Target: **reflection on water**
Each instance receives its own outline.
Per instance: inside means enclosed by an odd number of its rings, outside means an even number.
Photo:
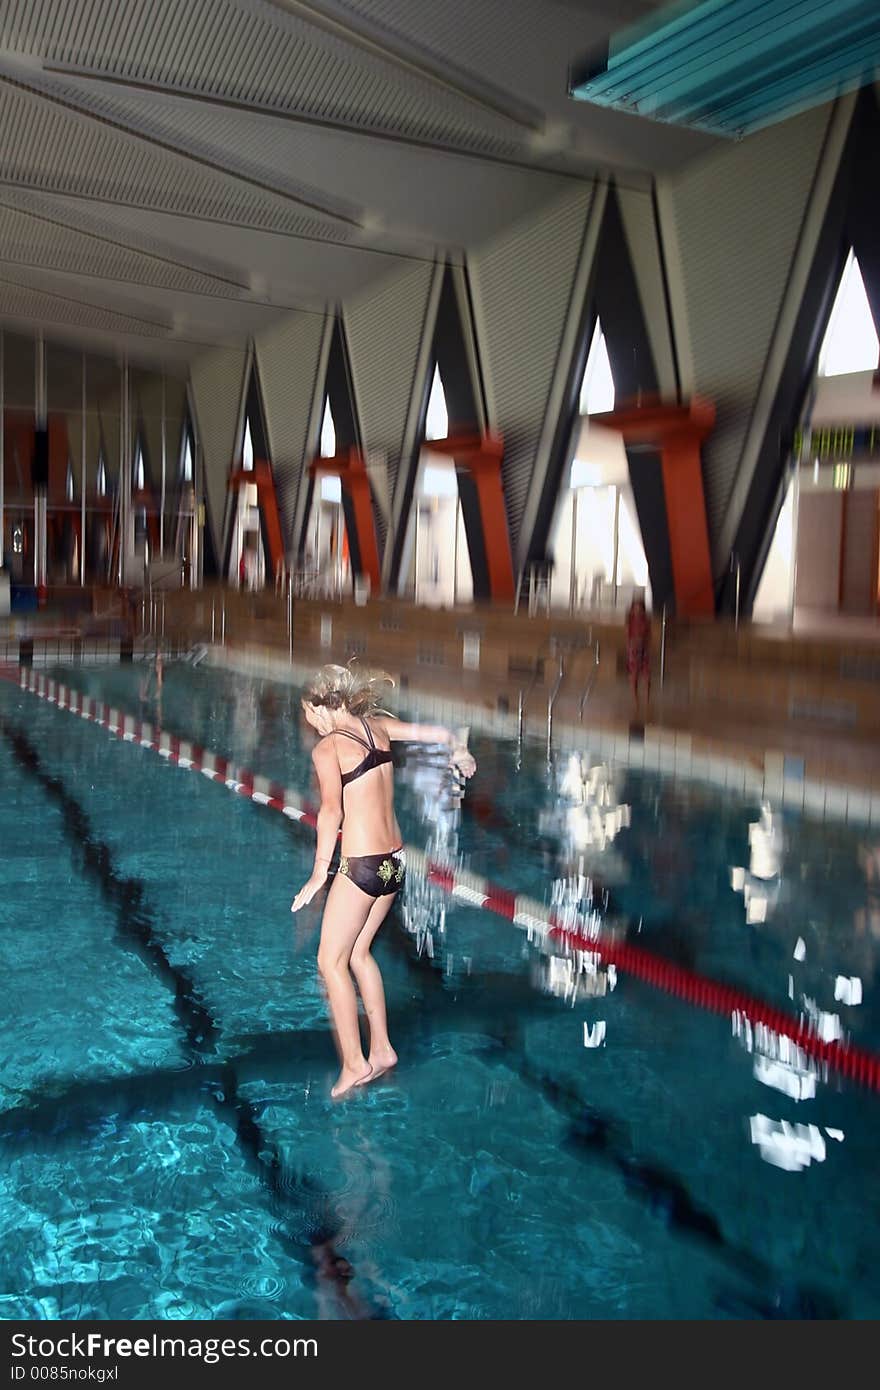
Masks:
[[[730,875],[731,886],[734,892],[742,892],[746,913],[746,923],[755,924],[766,922],[778,896],[784,845],[781,817],[772,813],[769,803],[762,804],[760,820],[749,825],[750,860],[748,869],[741,867],[732,868]]]
[[[550,772],[549,797],[539,816],[539,827],[542,834],[553,836],[559,842],[561,858],[580,874],[596,874],[601,867],[601,878],[612,872],[619,878],[624,861],[613,856],[610,849],[619,832],[631,824],[631,807],[623,801],[620,790],[623,775],[613,772],[606,762],[592,761],[587,753],[571,753]]]
[[[821,893],[844,888],[823,856],[811,855],[809,839],[793,820],[786,832],[782,814],[764,802],[758,820],[748,825],[749,867],[733,867],[730,872],[731,889],[742,896],[746,928],[768,933],[768,946],[781,945],[790,923],[801,912],[796,939],[776,966],[772,983],[778,988],[785,978],[787,996],[799,1019],[823,1042],[847,1042],[852,1036],[853,1012],[863,1001],[863,980],[844,965],[865,918],[861,905],[853,911],[853,936],[847,934],[845,920],[837,912],[834,931],[820,925],[814,896],[811,903],[808,886],[814,884]],[[734,1013],[733,1034],[752,1057],[755,1081],[797,1103],[799,1110],[817,1102],[820,1086],[838,1083],[825,1067],[790,1039]],[[765,1163],[796,1173],[826,1158],[826,1145],[817,1124],[773,1120],[760,1113],[750,1118],[749,1135]],[[870,882],[872,859],[860,845],[856,861]],[[842,1144],[843,1130],[826,1127],[825,1132]],[[828,842],[842,837],[839,828],[829,830]],[[857,886],[860,875],[856,873],[850,882]]]
[[[816,1093],[816,1081],[820,1067],[791,1039],[774,1031],[761,1023],[752,1024],[748,1018],[736,1011],[732,1018],[732,1033],[742,1044],[746,1052],[754,1055],[753,1075],[760,1082],[797,1100],[812,1099]],[[827,1079],[827,1069],[823,1069],[823,1079]]]
[[[408,756],[399,772],[399,778],[418,807],[418,814],[429,830],[425,840],[425,854],[432,862],[450,868],[460,867],[462,861],[459,848],[459,833],[463,788],[455,774],[449,769],[447,758],[421,755]],[[419,953],[439,962],[451,973],[457,963],[446,949],[446,919],[448,896],[426,878],[410,874],[407,878],[400,911],[404,927],[414,939]],[[470,961],[465,957],[460,963],[466,970],[470,968]]]
[[[789,1171],[799,1172],[814,1162],[824,1162],[826,1155],[826,1146],[820,1130],[816,1125],[774,1121],[761,1113],[750,1117],[750,1132],[752,1143],[758,1146],[761,1157],[773,1166]]]

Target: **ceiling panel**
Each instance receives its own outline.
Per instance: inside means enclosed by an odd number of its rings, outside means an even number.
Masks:
[[[0,261],[48,269],[113,281],[126,282],[169,292],[184,292],[194,295],[227,297],[231,294],[240,295],[242,288],[232,279],[223,280],[206,275],[175,260],[127,246],[104,233],[92,232],[58,216],[59,209],[38,211],[37,206],[23,207],[15,201],[15,191],[7,200],[0,189]]]
[[[36,13],[29,23],[26,11],[46,7],[25,2],[11,6],[20,15],[15,44],[5,40],[5,46],[37,54],[55,64],[76,63],[152,83],[181,83],[196,89],[308,112],[321,118],[382,124],[385,128],[436,139],[476,140],[483,146],[512,149],[516,143],[517,124],[438,83],[431,82],[304,19],[282,5],[250,0],[188,0],[99,0],[79,7],[80,13],[44,29]],[[7,21],[6,31],[11,40],[14,28]]]
[[[418,255],[376,248],[365,251],[359,247],[303,242],[278,234],[258,233],[232,226],[218,226],[211,229],[210,238],[213,252],[225,261],[245,267],[255,284],[268,293],[270,301],[279,307],[321,307],[325,301],[335,302],[384,275],[402,262],[434,260],[429,249]],[[206,238],[205,229],[199,222],[158,212],[146,215],[129,208],[108,207],[102,210],[121,234],[139,227],[149,227],[151,234],[173,242],[184,256],[196,254]]]
[[[654,7],[651,0],[331,0],[7,0],[0,8],[0,321],[68,343],[78,332],[87,346],[177,367],[209,346],[241,347],[288,308],[314,313],[364,292],[391,272],[477,248],[531,211],[592,180],[596,169],[613,167],[631,187],[647,188],[651,171],[668,168],[713,145],[710,139],[610,112],[586,110],[567,99],[567,67],[618,27]]]
[[[74,94],[70,86],[27,74],[27,89],[19,85],[27,73],[21,64],[0,59],[0,179],[50,191],[60,191],[137,206],[155,206],[200,218],[332,239],[346,237],[345,227],[313,216],[295,201],[289,187],[285,195],[268,193],[230,173],[208,167],[198,157],[170,152],[155,146],[148,135],[131,135],[57,102]]]
[[[186,100],[134,93],[118,106],[130,123],[149,125],[168,140],[198,118],[200,146],[216,158],[233,147],[247,166],[267,175],[266,151],[280,167],[296,168],[311,187],[320,183],[327,201],[355,208],[367,239],[374,244],[381,237],[397,247],[472,244],[492,235],[536,203],[559,195],[568,180],[558,173],[461,160],[449,152],[365,141],[364,136],[287,123],[268,116],[202,107]],[[345,234],[350,243],[362,241],[356,230]]]

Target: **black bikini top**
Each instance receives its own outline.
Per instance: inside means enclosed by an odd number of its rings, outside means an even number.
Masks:
[[[377,748],[366,720],[360,719],[366,734],[366,739],[361,738],[358,734],[345,730],[339,730],[333,731],[355,741],[362,745],[367,751],[362,761],[353,769],[348,772],[341,774],[341,783],[343,788],[372,769],[393,761],[391,751]]]

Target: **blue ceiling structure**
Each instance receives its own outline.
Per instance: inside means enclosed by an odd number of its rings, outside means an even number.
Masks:
[[[588,59],[572,70],[568,91],[575,99],[669,124],[686,126],[735,139],[872,82],[880,70],[880,0],[684,0],[613,36],[602,58]]]

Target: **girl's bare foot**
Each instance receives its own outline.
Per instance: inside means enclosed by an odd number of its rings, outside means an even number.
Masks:
[[[362,1084],[371,1077],[372,1068],[368,1062],[364,1062],[360,1067],[350,1068],[344,1065],[341,1070],[336,1082],[331,1089],[331,1096],[334,1100],[338,1100],[357,1086]]]
[[[387,1049],[370,1053],[369,1063],[371,1067],[369,1075],[358,1084],[363,1085],[371,1082],[381,1075],[392,1069],[398,1063],[398,1056],[390,1045]]]

